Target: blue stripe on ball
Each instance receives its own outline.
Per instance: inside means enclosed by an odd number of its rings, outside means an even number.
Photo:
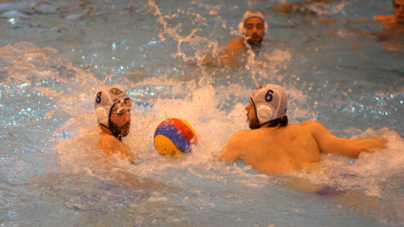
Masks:
[[[154,137],[158,136],[156,135],[161,135],[165,136],[170,139],[179,150],[185,153],[187,153],[191,152],[191,145],[189,141],[173,126],[168,124],[164,124],[157,128],[155,132]]]

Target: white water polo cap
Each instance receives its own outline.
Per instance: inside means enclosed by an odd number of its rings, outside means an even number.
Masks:
[[[287,97],[286,93],[280,86],[272,84],[267,84],[255,89],[250,98],[254,106],[255,111],[259,126],[278,120],[285,116],[287,111]]]
[[[265,22],[264,17],[261,12],[257,11],[246,11],[243,16],[241,20],[241,21],[238,26],[240,34],[243,35],[244,35],[245,32],[244,27],[247,20],[254,17],[262,19],[263,23],[264,23],[265,33],[266,35],[268,28],[268,24]]]
[[[109,86],[102,89],[97,92],[94,104],[95,105],[96,115],[99,123],[103,125],[105,127],[109,129],[112,110],[115,105],[130,99],[128,95],[118,88],[113,86]]]

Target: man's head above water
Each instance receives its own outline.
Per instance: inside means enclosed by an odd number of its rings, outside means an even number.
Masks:
[[[395,16],[397,23],[404,23],[404,0],[393,0],[393,6],[394,8]]]
[[[128,135],[130,127],[131,117],[131,102],[129,96],[117,87],[112,86],[106,87],[98,91],[95,98],[95,105],[96,115],[99,123],[102,130],[110,134],[119,139]]]
[[[247,112],[247,122],[249,122],[249,127],[252,129],[257,129],[263,127],[274,127],[279,125],[279,123],[281,127],[287,126],[288,122],[288,119],[286,115],[287,109],[287,97],[286,93],[280,86],[272,84],[267,84],[262,86],[255,89],[250,98],[249,103],[245,108]]]
[[[250,45],[259,45],[262,43],[263,39],[264,36],[267,31],[267,27],[268,27],[267,23],[265,23],[263,15],[260,12],[256,11],[246,11],[243,16],[239,25],[239,27],[240,33],[246,37],[251,37],[247,39],[247,41]]]

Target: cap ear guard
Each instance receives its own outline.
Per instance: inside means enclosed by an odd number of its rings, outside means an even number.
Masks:
[[[240,22],[238,26],[238,28],[240,35],[244,35],[245,33],[243,22]]]
[[[101,124],[108,128],[109,128],[108,120],[109,120],[106,112],[104,108],[100,107],[99,106],[96,110],[96,115],[99,122]]]
[[[258,107],[257,111],[257,115],[259,122],[260,125],[267,122],[271,120],[272,112],[273,114],[272,108],[266,105],[262,105]]]

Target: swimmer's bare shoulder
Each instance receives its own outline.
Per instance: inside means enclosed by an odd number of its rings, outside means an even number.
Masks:
[[[218,156],[219,160],[223,160],[227,162],[234,162],[238,160],[241,156],[242,152],[249,143],[248,136],[251,132],[251,130],[239,130],[230,137],[226,142],[223,148],[219,154]]]
[[[99,141],[100,148],[108,155],[111,155],[117,152],[119,149],[120,148],[119,143],[121,143],[117,138],[111,135],[104,132],[101,132],[100,135],[101,137]]]
[[[106,155],[120,154],[123,155],[130,160],[133,160],[133,156],[129,148],[115,137],[107,133],[103,132],[100,133],[101,139],[100,137],[99,144],[100,148],[104,151]]]
[[[243,50],[245,49],[244,40],[243,38],[238,38],[233,40],[232,40],[227,43],[226,47],[226,51],[236,52],[237,51]]]

